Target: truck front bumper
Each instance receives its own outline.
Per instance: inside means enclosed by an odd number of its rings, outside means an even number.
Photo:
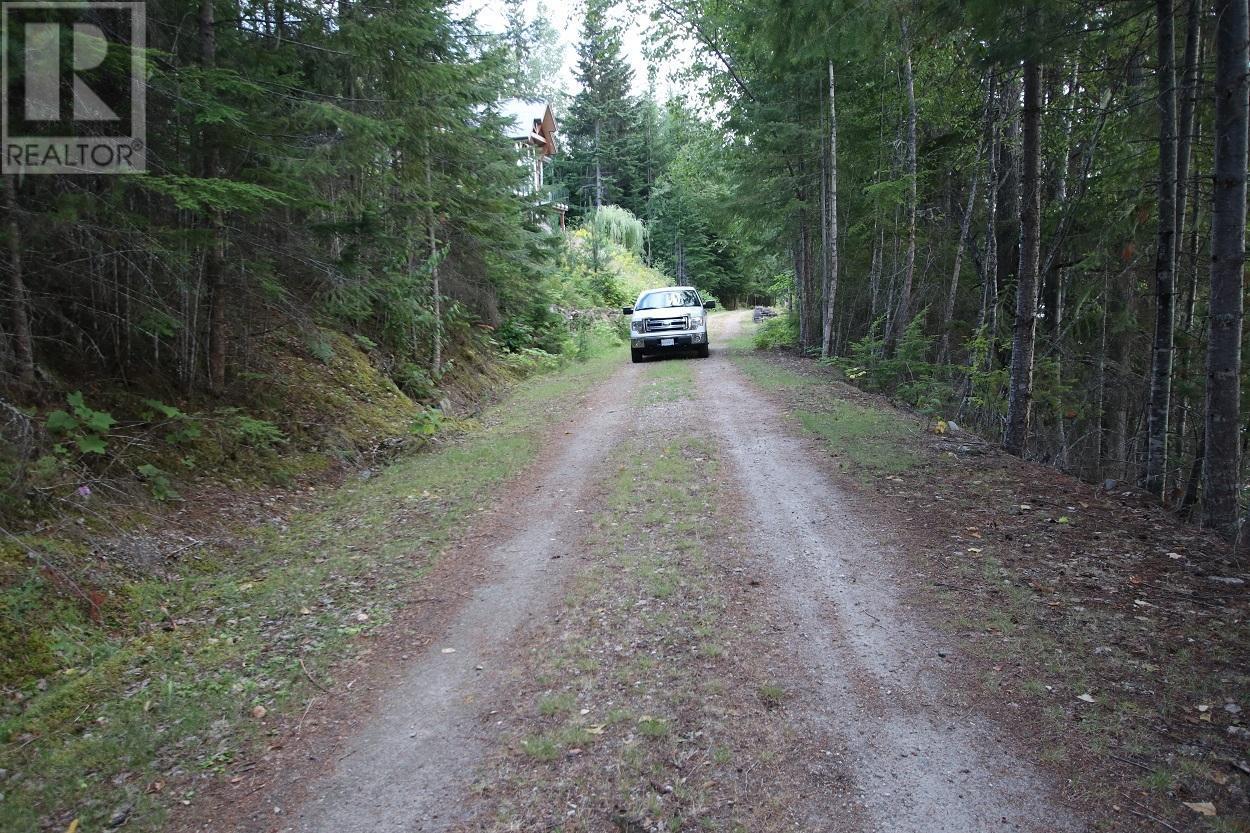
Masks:
[[[660,334],[635,335],[631,337],[631,348],[648,352],[667,350],[675,350],[686,349],[707,343],[707,333],[699,330],[694,332],[680,332]]]

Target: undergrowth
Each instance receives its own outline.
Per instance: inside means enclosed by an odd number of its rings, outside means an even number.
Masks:
[[[619,365],[620,355],[606,353],[537,379],[482,416],[479,427],[429,453],[407,456],[374,476],[330,493],[315,510],[232,535],[226,546],[197,545],[141,570],[115,570],[98,550],[39,535],[9,536],[0,550],[0,638],[6,696],[0,718],[1,830],[65,829],[77,819],[82,830],[98,830],[121,812],[130,829],[159,830],[165,804],[189,798],[186,774],[221,770],[266,730],[266,716],[298,707],[311,675],[322,681],[356,636],[385,622],[469,515],[490,500],[494,489],[533,458],[546,425],[573,408],[584,392]]]

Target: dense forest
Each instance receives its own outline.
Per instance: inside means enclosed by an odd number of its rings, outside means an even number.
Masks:
[[[487,355],[567,352],[583,319],[562,310],[619,305],[648,280],[693,283],[728,304],[783,302],[792,311],[761,336],[842,366],[849,378],[1089,480],[1139,483],[1179,512],[1233,535],[1238,527],[1242,477],[1241,338],[1246,152],[1245,2],[900,2],[731,4],[658,0],[647,7],[651,72],[641,85],[622,50],[629,10],[608,0],[585,0],[570,68],[579,90],[570,97],[557,80],[566,60],[550,11],[507,3],[505,29],[491,34],[451,2],[148,3],[148,171],[145,175],[5,177],[3,371],[8,505],[27,506],[108,467],[107,435],[116,425],[179,421],[243,404],[262,380],[256,364],[275,344],[328,362],[337,349],[358,349],[413,402],[437,409],[458,372]],[[512,98],[551,101],[559,112],[560,146],[540,195],[522,189],[517,147],[505,138],[499,102]],[[658,101],[659,73],[673,73],[682,92]],[[568,204],[567,234],[537,207]],[[231,418],[245,437],[266,431],[247,415]],[[75,476],[47,477],[60,464]]]
[[[84,499],[137,491],[169,499],[188,476],[255,473],[266,450],[342,457],[369,450],[410,417],[418,438],[438,429],[451,396],[486,387],[499,367],[523,373],[617,336],[614,321],[578,316],[576,310],[620,306],[640,288],[667,280],[648,267],[651,243],[636,213],[665,159],[629,175],[614,161],[648,146],[633,134],[644,111],[654,132],[680,130],[655,107],[628,97],[632,74],[619,51],[618,25],[589,16],[581,69],[593,81],[570,103],[559,78],[565,59],[547,12],[527,16],[522,2],[508,3],[504,30],[489,33],[449,2],[239,4],[206,2],[147,4],[147,173],[4,177],[4,315],[0,354],[2,512],[14,519],[80,509]],[[568,119],[571,153],[581,154],[579,129],[619,102],[629,103],[613,126],[613,169],[593,212],[574,205],[573,231],[567,235],[549,209],[568,194],[553,171],[540,191],[525,186],[531,161],[505,111],[507,101],[548,101]],[[737,278],[725,268],[715,288],[735,291]],[[372,413],[344,412],[341,393]],[[16,72],[9,93],[19,96],[23,82]],[[111,36],[110,19],[94,23]]]
[[[704,60],[690,70],[704,88],[715,129],[682,160],[709,194],[711,227],[731,232],[741,271],[762,260],[792,279],[793,332],[774,335],[844,367],[849,377],[937,415],[976,427],[1014,452],[1090,478],[1140,484],[1186,516],[1200,505],[1203,522],[1232,536],[1237,524],[1243,438],[1240,399],[1246,160],[1246,7],[1240,2],[1028,3],[787,3],[743,5],[657,0],[653,17],[668,46],[695,40]]]

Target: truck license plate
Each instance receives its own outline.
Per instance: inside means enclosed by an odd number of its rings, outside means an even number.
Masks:
[[[659,344],[663,347],[667,347],[674,346],[676,340],[672,338],[662,338]]]

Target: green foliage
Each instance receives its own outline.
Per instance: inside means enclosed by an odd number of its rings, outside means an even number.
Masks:
[[[577,78],[580,88],[561,126],[568,153],[559,160],[560,179],[568,190],[574,211],[588,213],[597,206],[618,205],[637,216],[644,216],[649,187],[646,174],[648,148],[642,106],[631,93],[633,73],[623,54],[623,28],[612,17],[615,0],[587,0],[578,48]]]
[[[523,348],[515,353],[509,354],[506,358],[506,364],[520,376],[526,376],[553,371],[561,366],[562,360],[560,356],[535,348]]]
[[[237,440],[244,445],[263,450],[271,449],[276,446],[288,443],[288,437],[274,423],[261,419],[257,419],[236,411],[232,413],[229,425],[231,432]]]
[[[619,346],[628,340],[627,324],[623,317],[614,319],[614,323],[597,317],[592,318],[578,317],[573,326],[572,353],[577,360],[585,361],[608,349]]]
[[[369,352],[376,350],[378,347],[377,343],[364,334],[354,333],[352,338],[360,349]]]
[[[437,393],[437,387],[426,368],[405,360],[393,374],[394,381],[401,391],[418,402],[430,399]]]
[[[588,225],[596,241],[609,241],[636,255],[641,254],[646,240],[646,229],[642,222],[626,209],[613,205],[605,205],[593,211],[588,220]]]
[[[995,418],[1005,416],[1007,410],[1006,387],[1008,380],[1008,369],[1003,367],[994,367],[992,359],[997,347],[983,326],[976,331],[966,345],[968,355],[969,403],[982,413]]]
[[[436,435],[442,428],[446,420],[443,412],[440,408],[432,407],[427,407],[417,413],[410,425],[410,433],[424,443]]]
[[[495,340],[509,353],[519,353],[531,348],[555,355],[562,354],[569,348],[570,334],[565,318],[549,306],[535,303],[522,315],[509,318],[495,332]]]
[[[593,250],[594,242],[589,230],[582,228],[569,236],[560,269],[555,273],[551,293],[553,301],[561,307],[576,309],[598,308],[615,309],[632,304],[639,293],[647,289],[671,284],[672,278],[649,266],[634,252],[609,241],[603,243],[599,253],[597,269]]]
[[[884,320],[878,319],[865,337],[851,344],[848,357],[830,360],[842,369],[848,380],[871,390],[888,393],[912,407],[929,414],[941,413],[954,400],[954,390],[946,378],[947,368],[929,362],[927,357],[931,354],[933,338],[924,333],[924,315],[923,311],[910,322],[900,339],[892,356],[887,353],[883,334]]]
[[[753,336],[753,344],[756,349],[766,350],[783,348],[788,349],[793,349],[798,347],[799,329],[798,317],[792,311],[785,314],[764,320]]]
[[[158,400],[149,398],[142,401],[146,409],[142,414],[143,418],[149,422],[156,422],[159,418],[172,426],[163,439],[171,445],[177,446],[186,444],[202,436],[202,429],[193,418],[176,407],[168,405]]]
[[[168,474],[153,464],[144,464],[137,467],[136,472],[139,476],[148,486],[153,497],[160,502],[179,499],[179,495],[173,487]]]
[[[330,343],[319,333],[315,333],[306,338],[305,344],[310,354],[315,358],[325,365],[329,365],[334,357],[334,352]]]
[[[45,421],[45,428],[54,436],[74,443],[81,454],[103,455],[107,449],[107,438],[116,421],[108,412],[94,410],[85,404],[83,394],[78,390],[65,397],[71,410],[56,410],[49,413]],[[58,444],[57,449],[66,453],[68,449],[62,444]]]

